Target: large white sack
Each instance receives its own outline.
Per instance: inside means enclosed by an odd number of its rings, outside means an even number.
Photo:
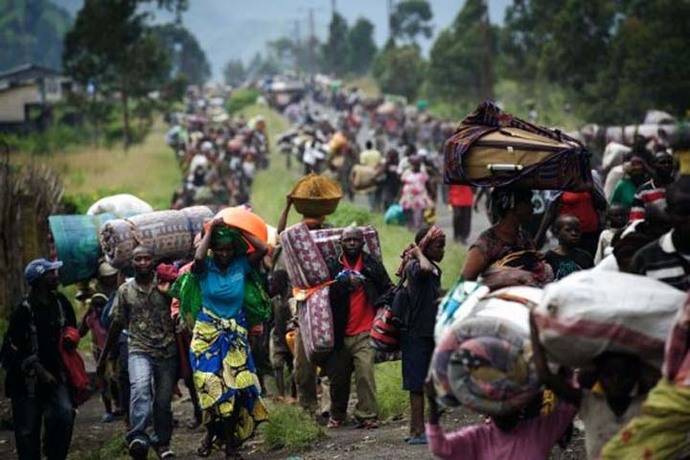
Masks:
[[[104,213],[112,213],[120,217],[126,217],[137,214],[141,214],[153,212],[153,209],[151,205],[137,197],[129,194],[118,194],[98,199],[87,211],[86,215],[96,215]]]
[[[602,167],[604,171],[608,171],[612,167],[617,165],[622,164],[624,155],[632,150],[631,147],[622,144],[617,142],[609,142],[606,146],[602,158]]]
[[[606,351],[626,352],[635,354],[650,364],[660,367],[663,359],[664,343],[673,323],[676,312],[683,304],[687,294],[662,282],[642,276],[606,270],[585,270],[573,274],[546,287],[542,300],[535,310],[535,317],[539,330],[540,339],[551,360],[561,364],[577,367],[587,365],[598,355]]]

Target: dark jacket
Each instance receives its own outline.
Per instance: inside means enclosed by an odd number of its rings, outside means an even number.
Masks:
[[[374,308],[378,308],[377,301],[385,294],[394,287],[382,263],[366,252],[363,255],[363,268],[361,273],[365,277],[364,288],[368,303]],[[342,347],[349,315],[349,301],[351,287],[347,281],[337,281],[330,286],[330,302],[333,316],[335,345],[336,349]],[[345,269],[340,259],[331,258],[327,262],[331,279],[335,278],[338,273]]]
[[[51,294],[48,299],[42,300],[30,293],[26,300],[26,304],[30,305],[31,309],[26,308],[24,301],[11,314],[2,354],[2,363],[7,372],[5,390],[8,397],[23,396],[27,391],[27,369],[29,359],[32,355],[31,322],[35,324],[38,349],[36,355],[38,362],[60,382],[62,381],[63,367],[59,349],[60,336],[64,326],[76,327],[76,318],[71,304],[63,294],[59,293]],[[39,395],[46,389],[38,385],[36,389]]]

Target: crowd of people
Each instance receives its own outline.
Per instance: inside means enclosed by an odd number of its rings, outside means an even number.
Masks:
[[[66,329],[75,328],[83,336],[90,330],[106,423],[121,417],[127,426],[126,441],[131,458],[144,459],[151,448],[163,459],[175,458],[170,442],[175,431],[171,403],[182,379],[189,393],[194,415],[187,426],[206,428],[196,453],[204,458],[220,447],[228,458],[241,458],[241,446],[270,415],[264,403],[266,376],[275,376],[278,399],[296,402],[333,431],[349,424],[350,416],[358,428],[369,430],[379,427],[375,368],[376,352],[370,341],[370,331],[381,306],[396,304],[401,326],[402,387],[409,393],[409,433],[401,443],[425,445],[439,458],[514,459],[547,458],[556,443],[567,442],[576,415],[584,422],[587,458],[631,458],[616,455],[616,447],[605,446],[627,423],[642,415],[645,401],[662,374],[643,365],[638,356],[603,352],[590,372],[552,371],[532,323],[533,359],[544,387],[558,399],[551,411],[543,412],[546,391],[523,410],[448,434],[440,426],[441,412],[428,372],[435,346],[434,331],[442,290],[440,264],[445,254],[446,234],[433,222],[437,199],[453,207],[453,239],[467,244],[475,190],[465,185],[441,186],[441,144],[449,132],[449,125],[422,112],[382,111],[363,103],[356,95],[315,93],[318,108],[302,106],[290,109],[299,127],[281,138],[288,170],[295,155],[307,172],[317,172],[339,183],[346,195],[367,194],[372,209],[392,214],[398,205],[413,235],[392,277],[380,259],[367,252],[362,228],[346,227],[339,236],[339,257],[327,260],[334,339],[333,350],[323,362],[311,362],[300,335],[305,333],[297,313],[304,300],[290,280],[280,239],[269,242],[216,216],[194,240],[194,252],[187,260],[157,262],[153,248],[142,244],[132,251],[130,273],[120,272],[103,260],[90,287],[76,297],[87,309],[79,322],[68,299],[58,291],[59,260],[36,259],[27,265],[24,278],[31,288],[25,301],[12,314],[1,354],[13,410],[17,452],[20,459],[66,458],[75,420],[74,392],[60,359]],[[470,243],[464,264],[456,267],[463,280],[478,280],[493,288],[514,285],[544,286],[585,269],[616,270],[654,278],[686,292],[690,286],[690,177],[681,174],[677,155],[665,148],[652,152],[640,141],[620,165],[620,174],[608,170],[589,192],[547,192],[513,188],[485,189],[492,225]],[[269,164],[267,128],[262,118],[215,120],[205,110],[178,119],[166,137],[184,171],[184,184],[171,200],[173,210],[194,204],[229,206],[248,204],[254,171]],[[687,337],[675,348],[667,349],[667,360],[684,363],[667,380],[683,374]],[[303,215],[300,223],[312,230],[328,228],[327,215]],[[342,113],[334,127],[325,115],[331,104]],[[277,235],[284,233],[291,198],[277,227]],[[270,298],[268,319],[256,312]],[[349,401],[353,383],[357,402],[350,414]],[[371,133],[360,148],[361,128]]]

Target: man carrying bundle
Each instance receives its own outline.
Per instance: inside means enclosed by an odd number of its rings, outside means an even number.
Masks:
[[[383,264],[372,256],[364,252],[364,238],[361,229],[351,227],[343,231],[340,242],[343,253],[339,259],[328,261],[330,274],[335,281],[330,290],[330,299],[334,323],[335,348],[326,365],[327,373],[331,381],[331,416],[328,424],[329,428],[337,428],[345,422],[352,375],[354,370],[358,403],[355,409],[355,415],[361,428],[377,428],[377,410],[374,371],[374,351],[369,342],[369,334],[376,311],[375,301],[393,287]]]

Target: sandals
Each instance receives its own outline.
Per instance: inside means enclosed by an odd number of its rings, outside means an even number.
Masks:
[[[379,425],[376,419],[365,419],[358,422],[357,427],[359,429],[376,429],[380,426]]]
[[[428,440],[427,439],[426,434],[422,434],[422,435],[410,437],[406,439],[406,443],[409,445],[424,445],[428,444]]]
[[[344,421],[335,419],[331,417],[330,417],[327,424],[327,428],[332,429],[336,429],[342,427]]]
[[[207,433],[202,440],[201,445],[197,448],[196,453],[199,457],[208,457],[211,453],[213,449],[214,440],[214,436],[209,436]]]

